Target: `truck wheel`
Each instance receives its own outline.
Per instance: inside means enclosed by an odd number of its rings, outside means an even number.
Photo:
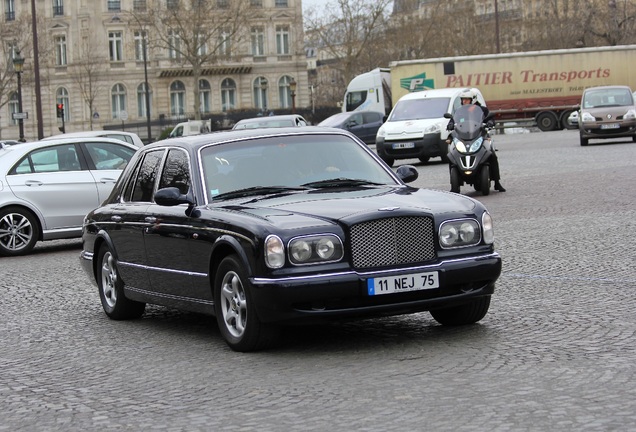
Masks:
[[[580,145],[583,146],[587,146],[589,142],[589,139],[585,138],[584,139],[581,135],[580,140]]]
[[[484,165],[481,170],[480,175],[480,182],[479,180],[481,192],[484,196],[489,195],[490,189],[490,187],[489,166],[485,165]]]
[[[556,129],[558,122],[556,115],[552,112],[544,112],[537,115],[536,119],[537,125],[541,131],[551,131]]]
[[[457,168],[455,167],[451,167],[450,172],[450,174],[451,192],[458,193],[460,193],[460,186],[459,173]]]

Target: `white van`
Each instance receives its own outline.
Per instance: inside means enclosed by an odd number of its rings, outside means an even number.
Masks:
[[[386,121],[378,131],[376,138],[376,150],[379,156],[390,166],[398,159],[416,158],[425,163],[432,157],[440,157],[445,161],[448,150],[446,140],[449,133],[446,129],[449,120],[443,117],[445,113],[454,113],[455,109],[461,105],[460,94],[467,90],[472,90],[477,96],[477,101],[485,106],[485,101],[479,89],[453,88],[445,88],[420,91],[407,94],[400,98],[393,108]]]
[[[169,135],[169,138],[179,137],[184,136],[197,135],[210,132],[211,130],[211,119],[207,120],[189,120],[185,122],[178,123],[173,129]]]
[[[140,148],[144,146],[144,144],[140,137],[136,134],[131,132],[112,130],[94,130],[90,131],[74,132],[69,133],[54,135],[50,137],[44,138],[44,140],[52,139],[65,138],[90,137],[103,137],[117,139],[128,143]]]

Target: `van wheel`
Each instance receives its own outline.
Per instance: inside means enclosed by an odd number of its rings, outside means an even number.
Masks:
[[[394,163],[394,159],[393,158],[385,157],[384,156],[380,158],[390,167],[392,167]]]
[[[588,146],[589,139],[581,137],[580,138],[580,145],[583,146]],[[636,136],[634,140],[636,141]]]
[[[420,156],[419,161],[424,164],[428,163],[430,158],[428,157],[421,157]]]

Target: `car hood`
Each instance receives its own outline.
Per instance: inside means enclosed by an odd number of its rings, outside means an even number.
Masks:
[[[339,222],[350,224],[371,218],[377,218],[379,214],[388,216],[393,215],[454,213],[459,215],[464,214],[472,214],[476,205],[475,201],[468,197],[437,191],[404,187],[374,187],[343,190],[325,190],[286,194],[281,196],[250,199],[233,200],[231,205],[226,204],[221,207],[267,220],[274,225],[282,225],[286,227],[314,225],[330,225]]]
[[[433,119],[426,119],[399,121],[394,121],[386,122],[383,126],[385,134],[385,139],[391,140],[400,139],[421,138],[426,133],[436,133],[444,130],[448,120],[444,118],[437,118]]]

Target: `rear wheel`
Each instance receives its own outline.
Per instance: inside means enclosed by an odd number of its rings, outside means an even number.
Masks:
[[[484,195],[489,195],[490,189],[490,187],[489,166],[485,165],[481,168],[480,175],[480,179],[479,181],[481,193]]]
[[[490,296],[486,296],[477,298],[465,304],[458,306],[448,308],[432,310],[430,312],[433,318],[442,325],[452,326],[472,324],[477,322],[484,318],[489,309],[490,301]]]
[[[536,118],[537,125],[541,131],[551,131],[557,129],[558,120],[556,116],[553,112],[544,112],[539,114]]]
[[[460,186],[459,173],[457,167],[451,167],[450,170],[450,174],[451,192],[458,193],[460,193]]]
[[[32,251],[39,238],[39,224],[35,215],[26,209],[18,207],[8,207],[0,211],[0,255],[5,256],[16,256],[28,254]]]
[[[124,284],[120,277],[118,272],[115,258],[109,247],[105,245],[100,248],[97,260],[98,267],[97,268],[96,277],[100,298],[104,311],[111,319],[122,320],[139,318],[144,313],[145,307],[145,303],[134,301],[125,297],[123,288]]]
[[[252,296],[252,287],[242,264],[237,256],[231,255],[222,260],[217,270],[214,288],[214,297],[215,313],[220,332],[228,345],[233,351],[247,352],[269,347],[278,339],[279,329],[276,325],[263,324],[259,319]]]

